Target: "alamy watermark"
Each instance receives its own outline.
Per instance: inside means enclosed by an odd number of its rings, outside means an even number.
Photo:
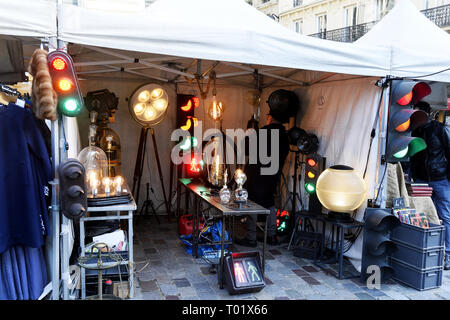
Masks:
[[[192,138],[190,132],[182,129],[177,129],[172,132],[171,137],[171,141],[179,141],[179,143],[172,148],[171,155],[171,160],[174,164],[178,165],[182,163],[187,164],[191,163],[191,148],[193,148],[194,153],[202,155],[204,162],[208,165],[219,158],[221,163],[242,165],[246,163],[246,156],[249,164],[262,164],[260,175],[273,175],[277,173],[280,165],[279,160],[279,140],[280,134],[279,129],[259,129],[258,132],[254,129],[226,129],[224,135],[219,129],[208,129],[203,132],[202,127],[202,121],[198,121],[198,125],[194,127],[194,134]],[[202,142],[207,142],[212,140],[216,143],[206,144],[204,149]]]

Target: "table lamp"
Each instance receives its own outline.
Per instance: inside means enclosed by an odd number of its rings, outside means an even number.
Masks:
[[[364,181],[360,175],[351,167],[344,165],[336,165],[328,168],[320,175],[317,181],[316,192],[319,200],[325,208],[329,209],[328,217],[334,221],[345,222],[349,222],[353,221],[351,215],[355,209],[361,206],[366,198],[366,193],[367,189]]]

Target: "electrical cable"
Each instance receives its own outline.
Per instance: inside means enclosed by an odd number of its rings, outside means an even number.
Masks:
[[[412,79],[422,78],[438,74],[444,72],[449,71],[450,69],[450,68],[446,68],[446,69],[429,74],[419,76],[409,77],[405,77],[402,79],[407,79],[414,80]]]

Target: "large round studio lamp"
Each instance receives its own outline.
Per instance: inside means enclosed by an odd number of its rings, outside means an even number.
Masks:
[[[334,221],[349,222],[353,221],[351,215],[355,209],[361,206],[366,199],[366,193],[367,189],[364,181],[360,175],[351,167],[343,165],[336,165],[328,168],[321,173],[317,181],[316,192],[319,200],[325,208],[329,209],[328,217]]]
[[[153,127],[163,121],[167,113],[169,102],[168,94],[160,85],[154,84],[147,84],[137,88],[133,93],[129,99],[129,109],[130,113],[136,122],[142,126],[141,131],[133,181],[133,185],[132,192],[135,198],[137,205],[139,200],[140,185],[143,169],[146,150],[146,145],[148,130],[151,132],[155,155],[165,204],[169,220],[170,218],[170,208],[167,200],[162,173],[160,161]]]

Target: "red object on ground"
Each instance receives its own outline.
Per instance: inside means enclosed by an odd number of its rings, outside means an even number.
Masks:
[[[189,215],[182,215],[179,220],[179,235],[187,235],[192,234],[193,230],[193,219],[192,214],[187,214]],[[198,230],[202,229],[204,225],[204,220],[203,218],[199,218],[198,226]]]

